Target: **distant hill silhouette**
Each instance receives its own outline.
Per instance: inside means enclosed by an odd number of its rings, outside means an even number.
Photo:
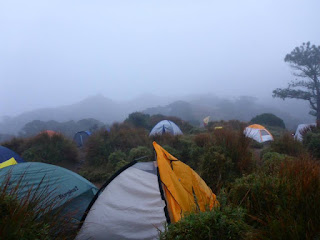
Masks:
[[[82,119],[91,118],[96,119],[106,124],[110,124],[116,121],[122,121],[131,113],[135,111],[142,111],[151,115],[156,114],[161,114],[171,116],[175,116],[187,121],[194,123],[200,123],[204,117],[211,116],[211,120],[223,120],[238,119],[244,121],[249,121],[258,114],[267,113],[272,113],[283,119],[288,129],[293,129],[298,124],[302,122],[310,122],[314,121],[312,117],[308,115],[305,106],[287,103],[273,107],[267,104],[262,104],[258,102],[256,98],[245,96],[232,99],[222,98],[217,97],[211,94],[188,96],[179,99],[172,97],[173,98],[155,96],[146,94],[130,101],[114,101],[101,95],[92,96],[74,104],[53,108],[45,108],[26,112],[14,117],[6,117],[0,123],[0,134],[16,134],[28,123],[34,120],[47,121],[53,120],[60,122],[64,122],[73,120],[78,121]]]

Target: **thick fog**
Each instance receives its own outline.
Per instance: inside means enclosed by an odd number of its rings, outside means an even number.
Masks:
[[[71,104],[93,95],[100,94],[117,101],[127,101],[143,94],[150,94],[168,98],[183,96],[212,93],[218,96],[236,97],[246,95],[271,101],[272,90],[278,87],[285,87],[290,80],[294,78],[289,67],[283,60],[285,55],[303,42],[310,41],[315,44],[320,45],[319,16],[320,0],[259,0],[202,1],[172,0],[153,1],[147,0],[84,1],[78,0],[71,1],[11,0],[0,2],[0,82],[0,116],[19,114],[33,109]]]

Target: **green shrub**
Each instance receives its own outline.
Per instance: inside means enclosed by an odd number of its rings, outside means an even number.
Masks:
[[[263,114],[257,115],[256,117],[252,118],[250,122],[256,124],[266,125],[276,127],[285,128],[285,125],[283,120],[275,115],[270,113],[265,113]]]
[[[1,144],[1,145],[10,149],[17,153],[17,154],[22,155],[22,154],[26,149],[26,145],[25,147],[26,141],[26,139],[20,138],[16,138],[16,137],[8,141],[7,141]]]
[[[179,239],[198,240],[205,240],[210,239],[210,240],[233,239],[248,239],[247,231],[251,228],[244,222],[245,215],[245,211],[240,208],[235,208],[225,207],[221,209],[215,209],[211,211],[202,212],[198,213],[193,213],[187,216],[178,222],[170,225],[165,231],[161,233],[160,238],[162,240],[175,240]]]
[[[143,146],[139,146],[135,148],[132,148],[129,153],[129,158],[128,156],[129,161],[134,161],[132,160],[138,159],[142,157],[147,157],[140,160],[138,161],[153,161],[154,159],[154,155],[151,149],[147,147]]]
[[[281,165],[282,165],[285,160],[288,160],[288,158],[286,155],[275,152],[268,152],[264,154],[262,158],[262,171],[265,173],[273,174],[274,173],[278,173],[280,170]]]
[[[26,161],[42,162],[47,163],[59,165],[67,163],[74,163],[78,161],[78,154],[76,146],[74,145],[72,141],[66,138],[62,135],[58,134],[51,136],[50,137],[47,133],[43,133],[31,138],[26,140],[25,145],[26,150],[23,151],[22,156]]]
[[[302,154],[305,154],[306,152],[303,146],[299,141],[295,140],[291,134],[287,133],[284,133],[280,138],[276,138],[272,143],[271,141],[270,150],[270,151],[288,155],[290,156],[294,156],[296,157]]]
[[[318,159],[320,159],[320,133],[318,130],[314,131],[315,132],[310,131],[305,134],[304,133],[303,140],[303,144],[312,155],[313,156]]]
[[[259,149],[261,149],[265,146],[264,145],[263,143],[256,142],[258,141],[252,141],[250,145],[252,148]]]
[[[93,134],[89,137],[86,143],[85,149],[86,153],[86,163],[89,165],[94,165],[98,166],[102,165],[107,164],[109,155],[111,154],[112,150],[112,149],[109,143],[109,133],[105,129],[101,129]]]
[[[234,164],[230,158],[224,155],[222,150],[216,147],[211,147],[205,152],[200,170],[200,174],[203,179],[211,189],[215,192],[219,191],[222,186],[227,182],[232,182],[237,175]]]
[[[196,134],[198,135],[194,136],[193,140],[195,144],[199,147],[205,147],[212,146],[214,141],[213,136],[213,134],[207,133],[202,133],[200,134]]]
[[[150,116],[149,114],[145,114],[141,112],[136,112],[129,114],[128,118],[123,122],[128,123],[135,127],[140,128],[144,128],[150,130],[151,130],[152,127],[150,123]]]
[[[247,173],[252,171],[253,165],[252,154],[250,150],[250,139],[246,137],[243,133],[243,129],[237,131],[226,129],[221,129],[214,132],[214,145],[219,147],[223,150],[225,155],[231,159],[234,165],[239,173]]]
[[[111,147],[113,151],[121,150],[122,151],[126,153],[127,153],[133,148],[137,146],[151,146],[151,142],[148,136],[148,131],[145,129],[139,128],[135,128],[128,124],[113,124],[110,131],[109,135],[108,143]]]

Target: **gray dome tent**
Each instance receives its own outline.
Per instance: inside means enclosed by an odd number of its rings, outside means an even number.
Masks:
[[[165,133],[168,133],[174,135],[181,135],[183,134],[179,127],[173,122],[168,120],[162,120],[154,126],[149,135],[150,136],[161,135]]]

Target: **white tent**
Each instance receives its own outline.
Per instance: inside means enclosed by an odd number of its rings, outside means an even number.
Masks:
[[[154,127],[151,131],[149,135],[149,136],[160,135],[164,134],[165,133],[169,133],[173,135],[181,135],[183,134],[179,127],[173,122],[168,120],[162,120],[154,126]]]
[[[107,240],[130,239],[157,239],[158,235],[158,230],[164,230],[164,224],[167,222],[164,209],[166,205],[160,194],[157,172],[154,162],[143,162],[136,163],[123,171],[112,181],[108,181],[105,188],[101,193],[92,206],[78,235],[76,240],[92,239],[99,240],[109,239]]]
[[[260,143],[266,142],[269,141],[273,141],[273,137],[271,133],[264,127],[262,125],[256,124],[254,124],[249,126],[244,130],[244,134],[248,137],[251,138]]]
[[[301,134],[305,129],[310,127],[312,126],[316,126],[316,124],[314,123],[310,123],[312,124],[299,124],[296,130],[294,137],[296,140],[301,141],[303,140],[302,134]]]

